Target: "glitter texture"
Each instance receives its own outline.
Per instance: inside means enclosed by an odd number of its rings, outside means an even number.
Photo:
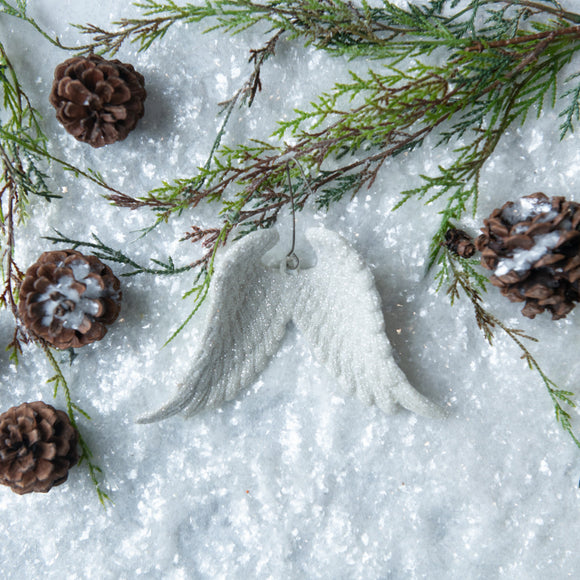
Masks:
[[[176,398],[155,413],[140,419],[139,423],[148,423],[167,418],[181,411],[191,415],[203,409],[215,407],[232,398],[252,383],[277,349],[289,322],[293,321],[311,344],[318,360],[323,362],[349,394],[355,394],[368,405],[376,404],[390,415],[398,403],[420,414],[432,417],[443,417],[443,411],[416,392],[394,361],[389,343],[384,331],[384,322],[372,276],[360,258],[341,237],[323,228],[307,230],[306,237],[314,247],[317,259],[316,265],[305,271],[287,269],[287,261],[283,261],[284,268],[270,270],[261,264],[262,255],[278,242],[278,233],[273,230],[254,232],[233,246],[216,269],[211,285],[208,310],[199,349],[193,356],[191,372]]]

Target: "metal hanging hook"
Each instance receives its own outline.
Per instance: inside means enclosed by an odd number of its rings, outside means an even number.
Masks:
[[[289,270],[296,270],[299,266],[299,259],[295,252],[296,224],[293,189],[289,166],[289,161],[286,164],[286,170],[291,200],[292,218],[292,243],[290,251],[286,257],[286,268]]]
[[[286,170],[291,201],[292,209],[292,243],[290,251],[287,255],[286,260],[286,268],[289,270],[296,270],[299,266],[299,259],[295,252],[296,223],[294,195],[290,171],[289,164],[290,166],[290,160],[294,162],[298,168],[302,176],[303,182],[309,191],[310,195],[314,198],[314,192],[306,175],[301,164],[300,164],[296,158],[292,157],[286,161]]]

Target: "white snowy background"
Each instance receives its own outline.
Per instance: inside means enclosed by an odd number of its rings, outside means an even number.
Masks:
[[[500,578],[521,579],[577,577],[580,570],[579,450],[556,422],[550,398],[537,375],[529,371],[512,341],[498,333],[493,349],[484,341],[466,299],[452,308],[425,272],[427,247],[438,222],[437,207],[412,202],[392,213],[400,191],[419,184],[418,174],[432,174],[453,155],[429,139],[420,150],[388,162],[372,188],[322,214],[309,207],[298,218],[299,249],[304,247],[303,229],[319,222],[345,236],[373,269],[389,335],[400,365],[418,390],[449,410],[447,420],[427,420],[403,410],[390,417],[343,394],[324,368],[317,364],[299,333],[290,327],[278,353],[251,389],[221,408],[186,419],[176,417],[154,425],[136,425],[134,419],[170,398],[187,371],[204,316],[198,316],[166,349],[161,346],[192,309],[182,296],[192,283],[189,275],[165,279],[143,276],[123,279],[123,314],[102,342],[82,349],[71,366],[62,362],[76,402],[94,418],[79,421],[114,503],[103,510],[84,466],[71,470],[68,482],[46,494],[15,495],[7,488],[0,488],[0,576],[7,579],[50,578],[346,578]],[[219,32],[203,35],[201,25],[177,26],[143,55],[126,46],[118,57],[133,64],[147,79],[146,115],[126,141],[97,150],[75,141],[57,122],[48,100],[54,67],[70,55],[50,45],[26,24],[2,15],[0,36],[35,106],[42,112],[54,155],[101,172],[111,184],[132,195],[142,195],[165,179],[190,176],[204,163],[219,124],[217,103],[231,96],[252,71],[248,51],[265,43],[264,29],[250,30],[233,38]],[[139,240],[139,230],[152,224],[154,215],[115,208],[102,198],[103,191],[54,167],[52,187],[64,197],[50,204],[34,200],[28,226],[18,234],[17,261],[27,266],[52,245],[42,239],[57,228],[68,236],[86,239],[93,233],[141,262],[171,255],[178,265],[195,259],[199,249],[179,240],[191,224],[217,225],[215,207],[202,206]],[[475,235],[484,217],[506,201],[538,191],[580,200],[580,137],[573,134],[560,143],[557,112],[548,110],[539,118],[509,132],[484,170],[478,215],[462,224]],[[364,71],[368,63],[352,63],[303,47],[300,42],[281,40],[275,57],[263,68],[263,87],[251,110],[236,111],[224,142],[232,145],[252,137],[267,138],[281,120],[354,70]],[[485,301],[502,320],[541,339],[529,347],[551,379],[580,395],[580,309],[556,323],[546,314],[531,322],[492,288]],[[71,23],[107,24],[138,10],[118,1],[31,0],[30,12],[44,28],[68,45],[83,42]],[[52,373],[42,352],[30,346],[17,369],[0,349],[0,410],[38,399],[64,407],[60,394],[54,402],[47,380]],[[10,341],[14,323],[6,311],[0,313],[0,346]],[[282,240],[289,240],[291,221],[286,213],[279,224]],[[580,1],[567,0],[565,6],[579,11]],[[580,432],[580,417],[573,411],[575,429]]]

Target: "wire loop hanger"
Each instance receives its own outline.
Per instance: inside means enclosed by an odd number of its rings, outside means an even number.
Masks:
[[[295,252],[296,226],[295,204],[293,188],[290,171],[290,165],[289,160],[286,163],[286,170],[290,196],[291,200],[292,218],[292,241],[291,248],[286,257],[286,268],[289,270],[294,270],[298,269],[300,261]],[[310,194],[314,197],[314,192],[310,184],[300,163],[293,157],[291,159],[297,166],[303,178],[303,182],[308,189]]]
[[[293,188],[289,165],[289,161],[286,164],[286,170],[290,195],[291,200],[292,220],[292,241],[291,248],[286,257],[286,268],[289,270],[296,270],[299,266],[299,259],[295,252],[296,226],[295,208]]]

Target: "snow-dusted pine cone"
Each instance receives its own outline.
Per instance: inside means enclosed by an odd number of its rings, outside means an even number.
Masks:
[[[96,148],[125,139],[144,115],[144,102],[147,96],[144,86],[144,77],[131,65],[115,60],[108,61],[97,55],[92,54],[87,57],[76,57],[69,59],[57,66],[49,99],[56,110],[56,116],[67,131],[80,141],[88,143]]]
[[[579,285],[580,273],[580,204],[568,201],[563,196],[549,199],[543,192],[523,197],[515,202],[508,202],[501,208],[494,210],[488,219],[484,220],[485,227],[476,242],[477,247],[482,253],[482,265],[493,272],[490,282],[500,288],[503,295],[515,302],[526,302],[522,312],[525,316],[532,318],[547,309],[551,312],[553,319],[564,318],[580,299]]]
[[[64,483],[67,479],[69,469],[77,463],[78,459],[77,445],[78,441],[78,433],[72,425],[66,413],[42,402],[24,403],[0,415],[0,483],[9,486],[16,493],[21,495],[32,492],[47,492],[53,487]]]
[[[107,331],[106,326],[114,322],[119,315],[121,298],[120,283],[109,267],[94,256],[86,256],[75,250],[47,251],[28,269],[20,289],[19,312],[22,321],[29,330],[58,348],[77,348],[103,338]]]

